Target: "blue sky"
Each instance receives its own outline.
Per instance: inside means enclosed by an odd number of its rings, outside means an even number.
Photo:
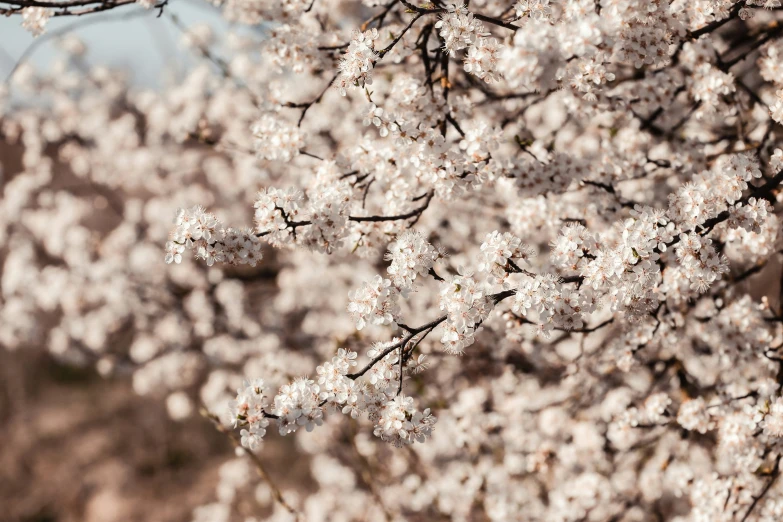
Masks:
[[[88,45],[87,59],[92,63],[121,68],[131,73],[133,83],[143,86],[160,86],[165,75],[181,71],[187,56],[178,44],[181,33],[166,17],[156,18],[157,10],[147,11],[138,6],[132,5],[103,13],[78,17],[51,18],[46,29],[52,31],[76,24],[72,33],[80,37]],[[0,17],[0,82],[5,79],[18,59],[35,40],[21,25],[21,16]],[[207,23],[218,33],[225,31],[229,25],[221,18],[219,10],[204,0],[172,0],[166,8],[177,15],[186,26],[198,23]],[[47,68],[58,52],[53,38],[39,45],[28,61],[39,69]]]

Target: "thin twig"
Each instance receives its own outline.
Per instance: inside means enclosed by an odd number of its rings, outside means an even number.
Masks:
[[[284,498],[282,494],[265,469],[258,455],[243,446],[232,431],[225,427],[218,417],[210,412],[204,405],[200,410],[201,415],[212,422],[217,431],[227,436],[234,447],[242,450],[252,460],[259,475],[267,484],[270,488],[276,501],[299,521],[301,519],[299,514]]]
[[[754,499],[752,503],[743,517],[740,522],[745,522],[749,517],[760,500],[765,496],[779,476],[780,472],[779,466],[781,459],[780,453],[775,460],[774,466],[770,473],[770,477],[762,490]]]

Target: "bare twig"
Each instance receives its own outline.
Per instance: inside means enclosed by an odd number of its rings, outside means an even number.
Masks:
[[[229,429],[225,427],[218,417],[210,412],[204,405],[200,410],[201,415],[211,421],[216,430],[228,437],[234,447],[243,451],[253,462],[258,474],[267,484],[270,488],[275,499],[279,504],[295,517],[297,521],[301,520],[300,514],[285,500],[280,490],[276,485],[267,472],[264,467],[260,457],[247,448],[242,446],[236,435]]]

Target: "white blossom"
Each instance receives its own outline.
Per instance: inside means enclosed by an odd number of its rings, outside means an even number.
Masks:
[[[50,10],[45,7],[32,6],[34,7],[26,7],[21,11],[22,15],[22,26],[27,30],[35,37],[39,36],[45,32],[47,23],[52,14]]]

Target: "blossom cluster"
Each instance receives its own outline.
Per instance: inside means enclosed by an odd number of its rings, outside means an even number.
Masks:
[[[297,127],[282,124],[279,119],[269,115],[264,115],[252,125],[251,130],[254,140],[253,146],[256,153],[259,157],[269,160],[289,161],[298,155],[305,144],[305,138]]]
[[[463,49],[474,43],[480,37],[485,35],[483,24],[478,20],[474,16],[464,5],[450,4],[445,12],[435,24],[435,28],[439,30],[439,33],[444,42],[444,48],[453,58],[456,54],[456,51]]]
[[[439,305],[441,310],[446,311],[446,319],[441,340],[447,352],[458,354],[475,342],[475,335],[479,330],[481,322],[487,317],[493,306],[492,298],[486,294],[485,288],[472,277],[470,273],[451,276],[441,283]]]
[[[337,86],[341,94],[345,96],[348,88],[361,87],[372,84],[372,70],[377,59],[377,53],[375,47],[375,42],[379,37],[377,28],[362,32],[355,31],[346,52],[339,64],[340,75]]]
[[[175,226],[165,247],[165,262],[169,264],[174,263],[180,264],[185,250],[193,250],[196,258],[204,259],[208,266],[212,266],[216,262],[224,262],[230,264],[246,264],[254,267],[263,257],[261,250],[262,243],[257,235],[251,229],[241,229],[225,228],[221,222],[212,214],[207,212],[200,206],[195,206],[188,209],[179,209],[174,220]]]
[[[378,274],[372,281],[364,283],[362,287],[349,293],[350,302],[347,309],[355,318],[357,329],[361,330],[367,323],[379,325],[391,325],[399,318],[400,310],[397,301],[399,293],[398,289],[394,287],[389,279],[384,279]]]
[[[242,445],[253,451],[258,448],[265,434],[269,423],[264,410],[268,405],[268,400],[264,393],[264,382],[260,379],[251,382],[245,381],[242,388],[238,389],[236,399],[230,405],[230,414],[236,424],[241,423],[248,428],[240,431]]]
[[[439,258],[443,257],[443,253],[427,241],[425,237],[419,232],[414,230],[409,230],[398,236],[394,242],[390,243],[388,251],[385,258],[391,262],[387,270],[394,284],[402,293],[406,293],[414,286],[414,282],[418,276],[425,276],[433,268],[434,264]]]
[[[34,36],[39,36],[45,32],[47,23],[52,14],[50,10],[45,7],[34,6],[32,7],[25,7],[22,11],[22,26]]]

